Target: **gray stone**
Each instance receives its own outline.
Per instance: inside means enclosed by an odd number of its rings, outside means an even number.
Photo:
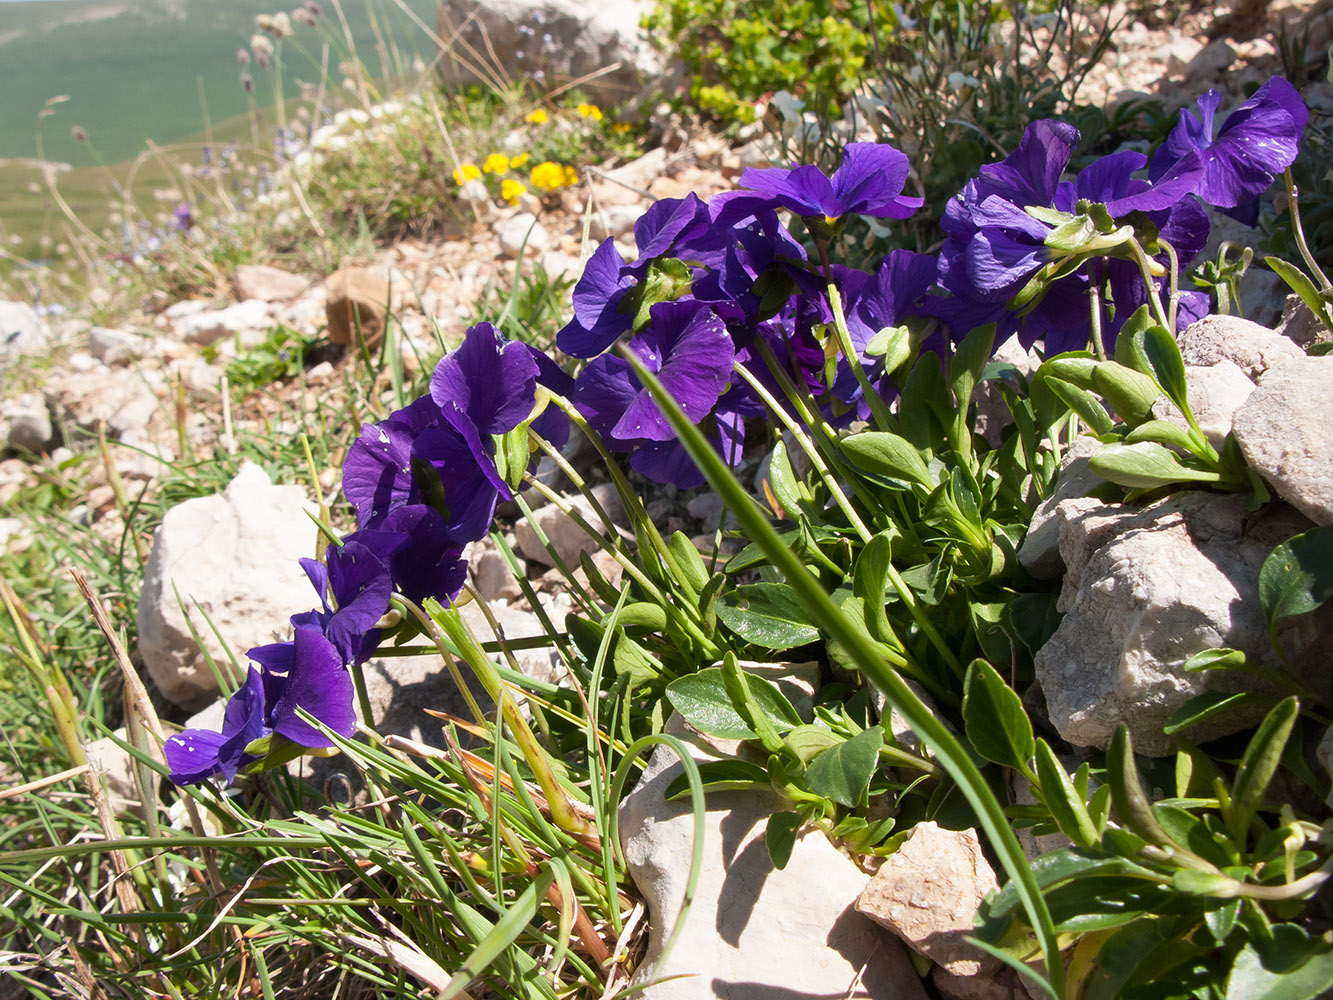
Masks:
[[[480,642],[487,643],[502,639],[507,643],[513,640],[545,639],[546,635],[539,619],[532,612],[502,605],[488,605],[488,609],[496,621],[497,630],[492,627],[481,607],[474,601],[460,607],[462,618]],[[542,682],[553,682],[559,672],[561,662],[552,644],[548,641],[542,645],[531,648],[511,649],[517,669],[526,675]],[[492,657],[498,662],[507,663],[503,656],[497,653]]]
[[[1306,351],[1316,343],[1333,341],[1333,332],[1319,320],[1299,296],[1293,293],[1287,296],[1280,324],[1276,330],[1277,334],[1291,340]]]
[[[976,433],[981,434],[994,449],[1000,447],[1002,429],[1013,422],[1013,416],[994,380],[983,382],[976,387],[971,402],[976,406],[975,425]],[[1016,338],[1010,338],[998,346],[993,353],[992,361],[1011,364],[1025,377],[1030,378],[1040,366],[1042,358],[1034,349],[1024,349]]]
[[[41,318],[33,307],[25,303],[10,301],[0,301],[0,353],[12,356],[27,351],[38,349],[47,343],[47,332]]]
[[[94,434],[104,427],[109,437],[120,439],[141,437],[160,403],[138,372],[125,369],[110,370],[101,369],[67,376],[50,382],[45,391],[46,404],[60,420]]]
[[[517,258],[522,254],[537,255],[549,247],[550,241],[548,233],[532,213],[521,212],[499,222],[495,226],[497,241],[502,252],[510,258]]]
[[[1060,553],[1060,519],[1055,515],[1059,504],[1068,499],[1087,496],[1090,492],[1106,482],[1089,468],[1089,457],[1101,448],[1101,442],[1089,436],[1081,436],[1071,442],[1062,459],[1061,469],[1051,495],[1038,506],[1030,522],[1026,535],[1018,553],[1019,561],[1029,574],[1038,579],[1055,579],[1063,573],[1065,568]]]
[[[1220,448],[1231,429],[1234,414],[1255,389],[1254,382],[1234,363],[1224,359],[1206,367],[1186,365],[1187,401],[1200,429],[1215,448]],[[1183,415],[1171,401],[1163,396],[1153,405],[1153,417],[1187,428],[1188,424]]]
[[[1210,315],[1192,324],[1178,335],[1178,342],[1185,365],[1207,367],[1224,360],[1234,362],[1249,378],[1254,379],[1279,361],[1304,355],[1291,341],[1258,324],[1239,317],[1227,315]]]
[[[463,556],[467,559],[471,582],[481,598],[488,601],[495,600],[513,601],[523,596],[523,592],[503,555],[488,538],[478,542],[470,543]]]
[[[448,87],[480,83],[492,87],[497,79],[530,81],[537,89],[546,91],[575,82],[591,101],[610,106],[634,97],[657,70],[661,61],[641,37],[639,22],[653,8],[644,0],[632,0],[611,4],[580,0],[445,0],[437,10],[436,32],[446,45],[440,62],[442,78]]]
[[[641,205],[631,204],[602,206],[592,213],[590,224],[590,235],[594,240],[601,241],[607,238],[632,238],[635,224],[645,211]]]
[[[773,868],[763,839],[767,818],[783,804],[774,794],[731,792],[710,794],[705,801],[703,855],[699,886],[673,950],[662,960],[663,943],[680,917],[695,836],[689,800],[666,802],[663,790],[684,769],[670,748],[658,747],[634,790],[620,805],[620,834],[630,874],[648,904],[650,936],[647,952],[633,984],[655,983],[640,994],[647,1000],[814,998],[923,998],[927,995],[903,948],[852,908],[866,876],[818,831],[806,831],[797,839],[790,862],[780,871]],[[681,736],[696,759],[716,759],[717,750],[673,718],[666,729]],[[660,983],[667,976],[687,977]]]
[[[4,417],[8,424],[7,443],[10,449],[39,454],[47,450],[53,439],[54,433],[50,413],[43,395],[39,392],[28,392],[17,397],[4,405]]]
[[[579,566],[579,552],[593,552],[602,547],[576,521],[552,503],[534,511],[532,519],[546,535],[562,561],[572,570]],[[519,550],[526,560],[553,567],[554,561],[539,540],[532,523],[525,518],[516,523],[515,532]],[[592,488],[591,492],[615,526],[627,525],[626,516],[618,495],[612,485],[605,483]],[[578,493],[565,497],[569,505],[594,529],[601,532],[604,528],[587,498]]]
[[[1167,719],[1187,700],[1206,691],[1268,690],[1242,671],[1184,672],[1183,661],[1200,651],[1224,647],[1242,650],[1255,662],[1282,669],[1270,643],[1256,588],[1260,566],[1276,544],[1309,527],[1309,521],[1280,504],[1248,517],[1243,496],[1183,492],[1141,510],[1085,499],[1069,499],[1058,505],[1061,555],[1068,569],[1058,607],[1065,615],[1057,631],[1036,656],[1035,667],[1054,727],[1073,745],[1105,748],[1118,724],[1127,724],[1137,752],[1158,756],[1175,752],[1174,738],[1162,732]],[[1331,663],[1328,616],[1317,614],[1287,621],[1279,635],[1285,650],[1308,682],[1323,690]],[[1186,731],[1192,742],[1204,742],[1251,725],[1256,717],[1240,711],[1219,715]]]
[[[88,340],[89,352],[102,363],[109,366],[123,364],[142,356],[144,352],[145,338],[135,333],[120,329],[95,326],[88,331]]]
[[[266,265],[242,265],[237,268],[233,278],[233,289],[238,300],[257,300],[265,302],[287,302],[299,295],[312,283],[310,277],[291,273]]]
[[[951,974],[962,976],[990,975],[1000,967],[1000,962],[966,941],[974,932],[978,908],[988,893],[999,889],[997,878],[985,858],[976,830],[951,831],[927,821],[917,823],[897,851],[886,859],[859,896],[855,909],[887,928],[920,954],[931,959]]]
[[[1258,387],[1234,417],[1235,434],[1247,463],[1271,485],[1276,493],[1319,525],[1333,524],[1333,417],[1333,356],[1302,357],[1279,363],[1260,378]]]
[[[299,485],[273,485],[261,468],[247,462],[222,494],[188,500],[168,510],[155,536],[138,605],[139,651],[148,674],[167,699],[186,708],[199,708],[217,691],[215,680],[187,625],[186,612],[202,643],[221,667],[229,661],[205,614],[241,663],[248,648],[287,637],[289,615],[315,606],[317,598],[297,559],[314,554],[315,529],[306,512],[316,512]]]
[[[213,344],[221,340],[254,330],[267,330],[271,323],[270,311],[267,303],[252,299],[218,310],[196,311],[173,321],[174,335],[187,342],[205,346]]]
[[[394,309],[394,294],[397,283],[392,284],[383,276],[363,267],[349,266],[334,272],[324,282],[326,297],[325,309],[330,342],[346,346],[357,345],[361,339],[369,350],[375,350],[383,341],[386,317]]]

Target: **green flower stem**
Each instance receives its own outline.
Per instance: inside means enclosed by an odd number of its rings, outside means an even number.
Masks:
[[[868,543],[873,535],[851,504],[811,439],[787,411],[757,379],[741,363],[735,362],[732,368],[762,400],[769,409],[793,436],[820,475],[839,509],[846,516],[863,543]]]
[[[1179,261],[1178,254],[1170,243],[1159,237],[1158,242],[1165,252],[1168,258],[1169,284],[1169,297],[1167,306],[1168,320],[1167,330],[1174,335],[1176,328],[1177,317],[1179,305]]]
[[[641,382],[648,387],[697,465],[730,507],[752,540],[758,543],[833,639],[843,645],[864,675],[884,693],[889,704],[901,714],[924,741],[933,748],[941,764],[960,787],[1013,883],[1041,946],[1049,980],[1056,998],[1064,995],[1064,967],[1052,918],[1030,865],[999,802],[963,746],[887,663],[864,643],[820,585],[762,515],[746,502],[745,491],[651,372],[634,356],[628,358]]]
[[[1288,208],[1292,223],[1294,235],[1301,255],[1312,275],[1318,279],[1321,291],[1333,290],[1333,284],[1318,265],[1309,248],[1304,232],[1299,210],[1299,195],[1289,166],[1284,172],[1284,182],[1288,199]]]
[[[399,594],[394,594],[390,603],[399,605],[416,619],[427,636],[432,640],[445,663],[452,679],[462,696],[475,723],[480,726],[486,726],[486,718],[458,668],[453,651],[449,648],[449,641],[438,625],[420,606]]]
[[[671,617],[697,642],[706,655],[720,657],[722,652],[702,630],[700,621],[696,621],[697,609],[690,606],[682,608],[673,603],[637,565],[632,559],[615,547],[608,545],[577,511],[560,496],[544,484],[529,476],[527,480],[535,491],[539,492],[586,533],[600,544],[602,548],[615,558],[627,575],[633,578],[654,600]]]
[[[588,487],[585,481],[558,449],[534,431],[529,428],[529,436],[588,501],[593,511],[602,523],[606,534],[619,542],[618,532],[609,515]]]
[[[584,587],[573,575],[573,570],[569,567],[555,550],[546,533],[536,521],[523,493],[514,493],[514,501],[533,530],[539,543],[546,549],[552,561],[568,583],[571,596],[585,613],[592,614],[596,606],[593,598]]]
[[[1170,324],[1170,318],[1163,306],[1151,269],[1150,258],[1136,238],[1130,238],[1127,244],[1131,249],[1142,275],[1157,322],[1170,331],[1174,329]]]
[[[564,789],[557,779],[544,750],[500,677],[462,618],[453,607],[447,610],[431,599],[428,603],[439,609],[428,616],[452,640],[487,692],[499,706],[505,722],[548,801],[552,819],[558,827],[578,837],[593,838],[598,836],[596,827],[574,809]]]
[[[364,724],[368,727],[373,728],[374,722],[371,704],[368,695],[368,691],[364,676],[363,665],[359,663],[349,664],[349,672],[352,679],[356,696]]]
[[[1092,279],[1089,284],[1090,298],[1091,340],[1094,352],[1099,361],[1107,361],[1107,355],[1103,335],[1103,311],[1102,278],[1101,269],[1097,260],[1091,261]]]
[[[834,331],[840,348],[849,365],[866,401],[870,407],[876,423],[881,430],[890,430],[895,426],[895,422],[886,405],[876,389],[871,384],[860,361],[859,353],[852,344],[839,292],[833,279],[832,267],[828,252],[827,241],[816,241],[827,286],[827,293],[834,320]]]
[[[682,579],[684,575],[671,556],[669,548],[643,507],[638,494],[632,487],[620,467],[619,463],[606,447],[599,434],[590,427],[581,412],[567,399],[554,393],[549,393],[550,400],[562,410],[570,420],[596,448],[606,467],[627,511],[634,521],[636,536],[640,541],[639,557],[646,562],[651,561],[654,565],[647,568],[659,570],[663,564],[670,569],[673,579]],[[641,542],[645,536],[650,544],[646,548]]]

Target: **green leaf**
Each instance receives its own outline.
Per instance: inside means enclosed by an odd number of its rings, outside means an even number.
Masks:
[[[692,285],[692,274],[689,267],[678,259],[663,257],[651,262],[642,281],[625,299],[621,307],[622,312],[627,306],[634,311],[633,328],[637,333],[650,323],[650,306],[665,301],[673,301],[690,292]]]
[[[919,450],[903,437],[888,432],[866,431],[843,439],[841,447],[846,456],[855,464],[873,474],[920,485],[931,490],[936,484]]]
[[[883,357],[885,375],[894,372],[910,358],[912,353],[910,328],[905,326],[885,327],[876,333],[867,344],[866,353],[872,357]]]
[[[1180,448],[1189,451],[1194,451],[1196,446],[1188,430],[1168,421],[1162,420],[1149,420],[1130,431],[1123,439],[1124,443],[1131,444],[1147,441]]]
[[[975,387],[992,353],[995,339],[995,327],[993,323],[971,330],[959,344],[949,362],[950,386],[960,411],[967,411]]]
[[[800,481],[792,468],[785,444],[780,439],[774,446],[770,462],[768,480],[774,498],[782,509],[783,516],[789,519],[795,517],[799,511],[808,510],[813,497],[805,486]]]
[[[957,414],[952,395],[945,380],[939,355],[932,351],[927,351],[919,355],[903,386],[897,413],[900,433],[909,443],[920,449],[933,452],[939,449],[943,442],[942,431],[953,424]]]
[[[720,598],[717,604],[717,615],[724,625],[747,642],[772,650],[784,650],[804,645],[819,639],[819,629],[810,618],[808,610],[790,586],[776,583],[758,583],[741,586]]]
[[[807,764],[822,752],[842,742],[843,739],[824,726],[808,724],[796,727],[786,734],[784,741],[789,749],[795,754],[802,764]]]
[[[1038,784],[1043,800],[1060,830],[1077,846],[1088,848],[1096,847],[1100,841],[1100,833],[1092,821],[1083,798],[1078,792],[1064,767],[1044,739],[1038,739],[1035,744]]]
[[[1089,458],[1089,468],[1104,479],[1123,486],[1145,489],[1185,482],[1217,482],[1221,478],[1218,473],[1185,465],[1179,456],[1155,442],[1142,442],[1135,444],[1106,444]]]
[[[699,777],[705,792],[744,790],[757,787],[770,788],[769,772],[761,766],[750,761],[734,758],[714,761],[703,761],[698,764]],[[690,793],[690,783],[688,775],[681,773],[669,783],[663,793],[665,800],[671,801],[687,797]]]
[[[1196,672],[1217,669],[1231,669],[1244,667],[1247,661],[1246,655],[1243,651],[1223,647],[1204,650],[1189,657],[1183,665],[1183,669],[1188,672]]]
[[[1151,377],[1112,361],[1098,363],[1093,373],[1094,389],[1105,398],[1122,420],[1132,427],[1151,419],[1153,405],[1161,394],[1161,390]]]
[[[1010,688],[991,665],[984,660],[976,659],[970,664],[965,675],[962,709],[965,731],[976,752],[986,759],[1025,773],[1029,772],[1029,761],[1036,749],[1031,722],[1019,696]]]
[[[1045,381],[1051,378],[1057,378],[1085,391],[1090,390],[1094,387],[1094,371],[1099,363],[1094,356],[1087,352],[1069,352],[1048,360],[1039,367],[1034,379]]]
[[[1126,321],[1117,338],[1114,360],[1128,367],[1136,368],[1140,356],[1135,337],[1155,324],[1149,306],[1146,302],[1138,308]]]
[[[1254,695],[1243,692],[1234,692],[1208,691],[1189,699],[1172,713],[1162,731],[1168,735],[1173,735],[1197,724],[1225,713],[1229,710],[1260,700]]]
[[[683,532],[675,531],[668,540],[668,550],[681,572],[682,578],[679,582],[685,585],[695,597],[699,596],[707,586],[709,577],[706,567],[697,548]]]
[[[1237,955],[1227,982],[1225,1000],[1313,1000],[1326,995],[1333,986],[1333,949],[1324,946],[1294,967],[1268,967],[1254,944],[1250,941]],[[1284,924],[1272,929],[1276,932]]]
[[[865,608],[873,618],[877,638],[886,638],[892,632],[885,611],[885,593],[891,557],[891,535],[887,532],[881,532],[873,537],[858,556],[853,573],[853,593],[862,601]]]
[[[1268,714],[1253,735],[1237,769],[1231,792],[1231,811],[1228,817],[1228,829],[1237,844],[1243,844],[1255,813],[1261,804],[1269,783],[1276,771],[1300,710],[1298,700],[1293,695],[1278,703]]]
[[[676,679],[667,686],[666,695],[673,708],[692,726],[705,734],[730,739],[753,739],[757,735],[734,708],[727,691],[722,668],[712,667]],[[790,703],[774,684],[762,677],[750,675],[747,679],[754,705],[775,728],[784,731],[801,724],[799,716]]]
[[[857,806],[864,796],[878,764],[879,751],[883,744],[883,729],[876,725],[825,751],[813,760],[807,769],[806,782],[810,791],[850,808]]]
[[[1171,845],[1171,839],[1159,823],[1150,807],[1149,801],[1143,790],[1133,756],[1131,739],[1127,727],[1122,724],[1114,732],[1107,751],[1106,778],[1117,815],[1123,828],[1153,845]]]
[[[1110,434],[1115,423],[1102,404],[1093,394],[1059,378],[1047,377],[1044,381],[1048,389],[1098,435]]]
[[[1259,575],[1258,586],[1260,600],[1267,617],[1270,635],[1275,635],[1277,622],[1282,618],[1307,613],[1314,610],[1333,596],[1333,525],[1325,525],[1296,535],[1276,547],[1265,560]]]
[[[1152,325],[1141,333],[1143,354],[1151,369],[1150,373],[1160,387],[1183,414],[1190,414],[1184,362],[1174,337],[1161,325]]]
[[[783,870],[789,861],[797,838],[797,834],[803,823],[803,817],[797,812],[782,811],[771,815],[765,829],[765,841],[774,869]]]

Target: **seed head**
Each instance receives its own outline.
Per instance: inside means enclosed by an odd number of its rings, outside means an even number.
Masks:
[[[88,135],[86,131],[82,126],[74,125],[71,129],[71,136],[75,142],[82,143],[88,142]]]

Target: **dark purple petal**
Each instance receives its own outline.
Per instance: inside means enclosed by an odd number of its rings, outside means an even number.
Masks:
[[[740,179],[741,186],[774,200],[776,204],[800,215],[811,216],[836,215],[837,203],[830,180],[816,166],[809,165],[793,168],[747,168]]]
[[[409,535],[409,543],[390,557],[390,570],[397,588],[404,596],[419,604],[427,598],[435,598],[443,603],[453,599],[461,589],[466,577],[466,561],[461,558],[463,546],[440,514],[431,507],[416,505],[401,507],[386,519],[385,529]]]
[[[1079,139],[1079,131],[1067,123],[1044,119],[1032,123],[1026,128],[1017,148],[1000,163],[981,166],[976,183],[980,200],[990,195],[998,195],[1020,207],[1035,206],[1049,206],[1053,204],[1057,184]]]
[[[343,464],[343,491],[356,510],[358,525],[364,528],[376,526],[395,506],[415,501],[418,491],[411,474],[410,459],[414,434],[406,424],[391,418],[377,425],[364,424],[361,436],[353,443]]]
[[[439,362],[431,378],[431,397],[444,413],[445,420],[457,428],[464,417],[481,435],[503,434],[517,426],[530,414],[533,404],[538,366],[525,344],[506,340],[488,323],[481,323],[468,329],[461,345]]]
[[[265,693],[260,673],[251,667],[244,682],[226,703],[221,733],[214,733],[206,730],[192,729],[165,740],[164,750],[173,782],[179,785],[196,784],[218,773],[228,783],[249,758],[244,752],[246,746],[267,733],[264,724]]]
[[[908,217],[923,205],[923,198],[900,196],[909,172],[909,160],[903,153],[889,145],[880,143],[851,143],[846,146],[843,161],[832,177],[832,184],[840,214],[854,214],[901,219]]]
[[[177,785],[181,786],[201,783],[221,771],[219,755],[225,740],[221,733],[199,729],[188,729],[181,733],[168,737],[164,744],[164,753],[170,773],[170,779]]]
[[[270,720],[273,731],[304,747],[312,748],[329,746],[328,741],[319,731],[298,716],[297,709],[302,709],[339,735],[349,738],[355,731],[355,714],[353,706],[353,682],[337,650],[329,640],[314,629],[296,629],[293,642],[293,662],[281,694],[271,709]]]
[[[388,609],[393,584],[387,563],[376,555],[369,547],[356,541],[345,541],[342,546],[330,549],[327,556],[330,588],[337,609],[324,625],[324,634],[335,647],[344,661],[351,663],[364,661],[374,649],[378,637],[374,627]]]
[[[729,382],[735,349],[725,325],[712,310],[696,302],[663,302],[652,307],[650,324],[629,346],[658,377],[664,387],[691,420],[697,422],[709,413]],[[665,417],[646,389],[638,394],[612,430],[610,436],[623,440],[638,439],[656,441],[670,441],[675,435]]]
[[[294,655],[292,643],[288,642],[274,643],[253,647],[247,651],[247,659],[259,664],[271,673],[284,674],[290,671]]]
[[[626,262],[609,237],[596,250],[586,264],[584,271],[572,294],[574,317],[557,335],[557,348],[572,357],[591,358],[603,353],[621,334],[630,331],[633,316],[619,311],[618,306],[634,282],[633,277],[621,276]]]
[[[1030,240],[1011,238],[1006,231],[996,229],[984,229],[975,235],[967,250],[967,277],[981,299],[1011,298],[1053,255],[1043,244],[1033,244]]]
[[[324,563],[318,560],[302,557],[298,561],[313,586],[326,611],[331,611],[329,599],[328,573]]]
[[[610,354],[605,354],[591,361],[580,373],[576,380],[572,398],[576,406],[594,431],[605,439],[609,438],[611,430],[620,419],[642,388],[629,365],[623,358]]]
[[[640,260],[648,260],[665,255],[679,238],[687,239],[709,227],[709,209],[695,194],[690,193],[683,199],[661,199],[648,208],[634,225],[635,240]]]
[[[472,428],[466,435],[447,425],[422,431],[413,444],[411,458],[418,463],[422,474],[437,477],[447,514],[447,522],[456,539],[465,541],[481,537],[489,528],[495,506],[501,497],[508,499],[511,494],[499,475],[491,455]],[[425,493],[419,490],[413,503],[425,502]]]

